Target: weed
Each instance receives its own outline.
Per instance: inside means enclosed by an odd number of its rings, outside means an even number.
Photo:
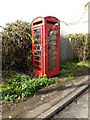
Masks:
[[[2,86],[2,99],[11,101],[12,102],[17,98],[22,97],[26,97],[30,95],[31,94],[35,93],[36,90],[49,85],[54,82],[54,80],[50,78],[48,80],[47,75],[42,75],[38,77],[40,78],[36,79],[30,79],[30,77],[25,75],[26,74],[20,74],[18,73],[14,75],[13,74],[12,78],[9,79],[8,82],[4,83],[3,81]]]

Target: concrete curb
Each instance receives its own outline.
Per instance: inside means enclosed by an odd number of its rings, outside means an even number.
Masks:
[[[38,117],[35,119],[40,118],[43,120],[45,119],[45,120],[50,118],[55,114],[61,110],[66,106],[69,104],[77,97],[85,91],[90,87],[90,84],[86,85],[85,85],[79,88],[70,94],[61,101],[49,109],[45,112],[38,116]]]

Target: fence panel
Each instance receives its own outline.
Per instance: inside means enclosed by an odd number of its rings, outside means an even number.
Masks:
[[[66,39],[62,37],[60,37],[60,61],[63,62],[64,61],[76,59],[77,57],[72,48],[71,40],[70,39]]]

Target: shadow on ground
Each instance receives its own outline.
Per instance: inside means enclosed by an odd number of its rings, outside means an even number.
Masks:
[[[82,83],[79,85],[73,83],[67,86],[68,85],[60,85],[61,82],[59,82],[59,83],[56,87],[52,88],[48,88],[47,90],[38,91],[37,95],[38,93],[38,95],[43,94],[51,93],[55,91],[62,91],[66,89],[72,88],[81,87],[88,84],[90,87],[90,85],[87,80],[86,82]],[[65,83],[65,82],[64,81],[64,83]]]

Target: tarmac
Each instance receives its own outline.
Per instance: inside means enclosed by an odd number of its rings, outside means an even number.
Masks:
[[[78,96],[82,93],[87,89],[90,87],[89,81],[90,79],[90,75],[82,75],[84,76],[79,76],[74,78],[61,81],[55,83],[50,85],[51,86],[49,86],[38,91],[36,94],[25,101],[21,103],[17,107],[13,109],[8,111],[8,112],[3,114],[2,117],[5,118],[31,118],[35,119],[39,118],[44,119],[48,119],[50,118],[55,114],[61,110],[71,102]]]

